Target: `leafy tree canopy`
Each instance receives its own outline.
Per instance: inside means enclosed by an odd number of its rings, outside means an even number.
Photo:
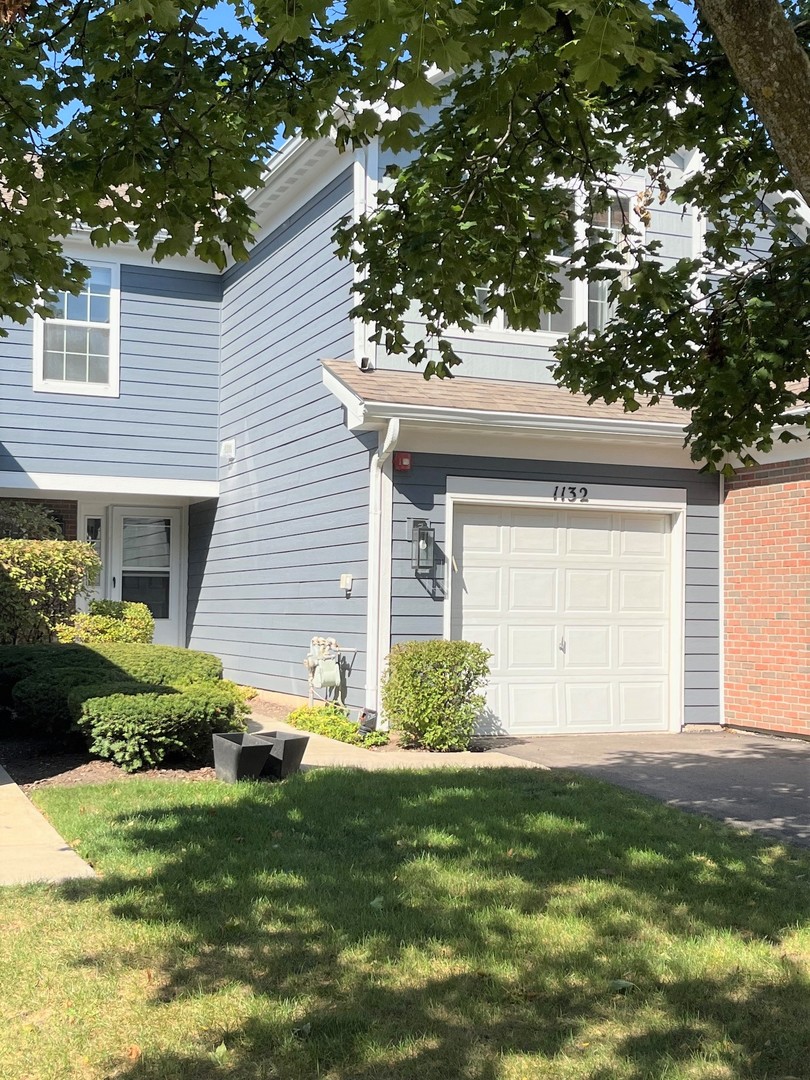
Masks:
[[[787,413],[807,402],[810,257],[798,191],[810,202],[810,65],[804,47],[804,3],[775,0],[695,0],[695,26],[684,23],[669,0],[289,0],[230,1],[231,18],[224,29],[219,0],[0,0],[0,158],[5,189],[0,205],[0,315],[24,321],[39,297],[82,281],[83,269],[62,257],[60,240],[81,221],[98,247],[131,239],[160,256],[191,251],[216,265],[247,255],[252,233],[246,190],[258,185],[281,134],[328,135],[342,147],[363,144],[377,133],[387,148],[413,154],[383,190],[376,214],[341,230],[341,248],[364,272],[358,304],[386,349],[406,353],[429,374],[448,375],[457,362],[447,331],[470,326],[480,313],[480,286],[486,289],[486,309],[504,308],[511,326],[532,330],[560,298],[555,253],[566,252],[572,275],[607,280],[616,316],[600,334],[577,330],[557,348],[556,378],[566,387],[633,408],[668,391],[693,414],[689,435],[695,457],[717,463],[734,453],[770,449],[775,427],[806,420]],[[641,225],[659,198],[698,207],[707,226],[703,254],[662,264]],[[618,177],[631,169],[646,177],[617,235],[598,228],[599,214],[612,204]],[[672,157],[685,148],[698,150],[694,169],[672,190]],[[407,340],[404,316],[414,304],[426,326],[422,340]],[[755,254],[755,239],[763,228],[772,235],[767,255]]]

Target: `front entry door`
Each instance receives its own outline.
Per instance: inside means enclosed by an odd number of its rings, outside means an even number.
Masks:
[[[181,607],[181,539],[182,517],[180,510],[116,507],[112,515],[112,555],[110,569],[109,594],[112,599],[145,603],[155,618],[154,643],[167,645],[183,645],[185,619]]]

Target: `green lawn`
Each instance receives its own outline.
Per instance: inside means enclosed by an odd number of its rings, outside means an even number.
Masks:
[[[810,1077],[810,858],[582,777],[512,769],[381,773],[314,771],[276,786],[131,781],[107,786],[42,790],[34,797],[66,838],[103,873],[98,881],[7,890],[0,897],[0,1077],[16,1080],[128,1078],[331,1080],[732,1080]]]

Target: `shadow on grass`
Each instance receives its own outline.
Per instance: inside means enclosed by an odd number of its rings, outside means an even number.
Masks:
[[[254,1017],[212,1035],[211,1049],[146,1057],[118,1074],[135,1080],[223,1076],[293,1080],[326,1075],[334,1080],[501,1079],[505,1061],[526,1054],[526,1068],[511,1075],[639,1080],[662,1076],[766,1078],[806,1075],[806,1018],[810,1013],[810,987],[800,959],[782,945],[792,927],[807,921],[810,863],[804,856],[757,842],[572,774],[489,770],[422,774],[315,771],[275,787],[174,787],[171,806],[156,788],[146,811],[121,805],[101,880],[63,885],[60,895],[77,901],[94,895],[122,920],[172,926],[178,947],[169,949],[154,994],[154,1006],[236,985],[263,1004]],[[148,875],[117,869],[150,852]],[[746,971],[767,953],[768,977]],[[213,1053],[224,1042],[224,1062]]]

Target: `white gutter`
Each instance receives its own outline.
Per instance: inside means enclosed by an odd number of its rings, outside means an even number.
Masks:
[[[655,421],[643,421],[544,414],[533,414],[462,408],[365,401],[360,406],[361,422],[369,426],[396,416],[403,420],[471,426],[496,429],[507,428],[511,430],[561,432],[583,435],[620,435],[649,436],[684,439],[684,427],[674,423]]]
[[[388,423],[377,450],[371,459],[369,477],[368,579],[367,588],[367,636],[365,706],[379,712],[379,687],[382,664],[390,637],[391,571],[391,505],[392,489],[390,471],[386,466],[397,444],[400,432],[400,420],[393,417]]]

